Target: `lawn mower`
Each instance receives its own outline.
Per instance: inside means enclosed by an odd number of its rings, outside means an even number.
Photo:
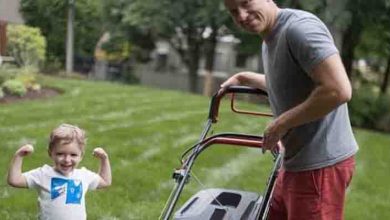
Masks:
[[[273,159],[274,163],[263,194],[239,190],[215,188],[201,190],[190,198],[187,202],[172,215],[175,210],[176,205],[185,185],[189,180],[191,170],[197,157],[205,150],[212,146],[219,144],[238,147],[249,147],[262,149],[263,143],[263,137],[254,135],[234,133],[221,133],[213,135],[208,135],[213,124],[217,123],[218,119],[219,107],[221,100],[226,94],[231,94],[231,110],[236,113],[264,116],[273,116],[270,114],[243,110],[236,107],[235,100],[235,94],[254,94],[263,96],[267,96],[267,93],[259,89],[241,86],[232,86],[230,87],[221,89],[212,97],[210,105],[208,118],[204,129],[198,142],[184,152],[182,156],[182,163],[180,168],[175,170],[172,177],[175,181],[175,186],[172,191],[161,214],[160,219],[165,220],[173,219],[178,220],[263,220],[267,219],[270,204],[270,200],[273,192],[276,178],[282,162],[282,157],[279,151],[279,147],[272,151]]]

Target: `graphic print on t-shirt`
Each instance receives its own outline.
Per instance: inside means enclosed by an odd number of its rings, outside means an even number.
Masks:
[[[51,198],[52,200],[57,198],[65,194],[66,196],[66,200],[65,204],[81,204],[82,192],[83,194],[82,186],[82,182],[78,180],[67,179],[57,178],[52,178],[51,181]]]

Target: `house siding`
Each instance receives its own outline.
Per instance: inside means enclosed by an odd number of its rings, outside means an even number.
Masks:
[[[20,1],[18,0],[0,0],[0,21],[5,21],[9,23],[13,23],[20,24],[24,23],[22,16],[19,11],[20,5]]]

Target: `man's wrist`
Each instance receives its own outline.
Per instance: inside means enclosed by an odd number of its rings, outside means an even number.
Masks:
[[[285,135],[290,128],[287,121],[283,115],[282,116],[275,119],[275,124],[277,129],[276,129],[281,136],[281,137]]]
[[[108,155],[101,155],[103,156],[99,157],[102,162],[104,161],[108,161],[109,159]]]
[[[15,153],[14,155],[14,159],[18,159],[16,158],[20,159],[24,157],[18,153]]]

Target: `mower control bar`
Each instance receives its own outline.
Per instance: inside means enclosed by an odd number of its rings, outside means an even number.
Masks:
[[[231,86],[229,87],[220,89],[212,98],[211,101],[209,113],[209,120],[210,120],[214,123],[218,122],[217,121],[219,111],[219,107],[221,99],[227,94],[232,93],[232,94],[237,93],[250,94],[254,94],[258,95],[267,96],[267,93],[261,89],[248,87],[244,86]],[[240,112],[243,113],[248,114],[250,112]],[[235,111],[232,107],[233,111],[240,113],[239,111]],[[260,114],[263,115],[267,115],[265,114]],[[233,103],[233,98],[232,101]]]
[[[240,134],[226,133],[221,133],[207,138],[203,141],[197,144],[200,146],[197,151],[194,151],[192,156],[190,155],[183,163],[183,167],[185,167],[189,165],[185,162],[187,162],[189,157],[190,159],[193,155],[195,157],[194,159],[204,150],[208,148],[209,146],[219,144],[233,145],[234,146],[243,147],[262,148],[263,146],[263,137],[259,136],[251,135]],[[275,159],[279,154],[280,146],[279,146],[274,150],[276,151],[271,151],[272,155],[273,155]]]
[[[211,145],[216,144],[223,144],[239,146],[246,147],[262,148],[263,144],[263,138],[259,136],[246,135],[240,134],[232,134],[224,133],[226,134],[221,134],[209,137],[202,143],[200,144],[204,147],[201,148],[206,148]]]

